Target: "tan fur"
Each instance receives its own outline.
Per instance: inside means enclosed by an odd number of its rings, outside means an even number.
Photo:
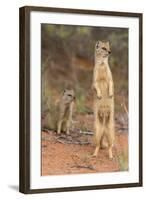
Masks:
[[[107,139],[109,152],[109,158],[112,158],[112,148],[114,141],[114,92],[112,76],[108,62],[108,58],[110,51],[110,49],[109,42],[103,42],[99,41],[96,43],[95,50],[95,65],[93,75],[93,82],[92,86],[94,91],[94,121],[95,137],[96,147],[95,151],[93,155],[97,156],[100,147],[103,142],[103,138],[105,137]]]
[[[44,127],[51,129],[56,130],[59,135],[62,131],[67,133],[68,135],[69,133],[72,120],[73,109],[75,97],[74,91],[72,90],[65,90],[62,95],[54,109],[53,113],[48,113],[45,120],[45,125]]]

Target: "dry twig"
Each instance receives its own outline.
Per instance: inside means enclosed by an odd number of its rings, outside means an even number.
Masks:
[[[81,131],[81,129],[79,133],[87,135],[93,135],[94,133],[90,131]]]
[[[96,170],[95,169],[93,166],[89,165],[88,166],[82,165],[74,165],[70,167],[73,168],[84,168],[92,170]]]
[[[57,142],[64,144],[74,144],[85,145],[92,144],[89,142],[85,142],[77,141],[65,140],[57,139],[56,137]]]

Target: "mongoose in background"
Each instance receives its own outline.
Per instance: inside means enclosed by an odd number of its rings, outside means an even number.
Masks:
[[[95,151],[93,155],[97,156],[99,149],[103,142],[103,141],[105,137],[108,143],[109,157],[109,158],[113,158],[112,152],[112,148],[114,141],[114,89],[112,76],[108,61],[109,54],[111,53],[109,42],[106,42],[98,41],[95,46],[95,64],[93,74],[93,82],[92,86],[94,91],[94,119],[95,139],[96,147]]]
[[[68,134],[69,134],[70,128],[72,122],[73,106],[74,106],[75,94],[74,90],[71,90],[68,89],[64,90],[62,95],[58,102],[55,106],[52,113],[48,111],[48,112],[46,116],[43,124],[41,125],[45,128],[57,131],[57,132],[59,135],[62,131],[67,133]]]

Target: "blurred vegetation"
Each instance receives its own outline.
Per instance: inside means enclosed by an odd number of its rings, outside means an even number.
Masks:
[[[113,75],[115,90],[115,108],[116,112],[124,112],[120,105],[121,105],[122,98],[124,95],[128,107],[128,42],[128,29],[122,28],[93,27],[76,26],[64,25],[56,25],[42,24],[41,29],[41,46],[42,82],[42,112],[45,112],[48,108],[52,106],[52,102],[56,101],[61,93],[65,88],[74,88],[76,92],[76,113],[83,114],[92,112],[92,93],[91,88],[92,78],[94,63],[94,47],[97,40],[105,40],[110,42],[112,53],[109,59],[110,65]]]
[[[120,171],[127,171],[128,169],[128,149],[124,149],[117,157],[120,168]]]

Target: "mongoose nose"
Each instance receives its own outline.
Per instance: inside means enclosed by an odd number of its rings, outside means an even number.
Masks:
[[[73,97],[74,100],[76,100],[76,97]]]
[[[111,51],[108,51],[109,54],[111,54]]]

